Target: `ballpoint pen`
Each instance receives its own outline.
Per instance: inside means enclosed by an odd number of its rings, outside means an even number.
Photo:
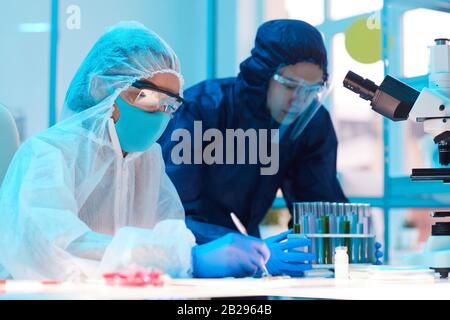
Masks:
[[[231,218],[237,229],[241,234],[248,236],[248,233],[245,227],[241,222],[237,216],[232,212],[230,214]],[[263,277],[271,276],[267,269],[265,265],[262,266],[263,270]]]

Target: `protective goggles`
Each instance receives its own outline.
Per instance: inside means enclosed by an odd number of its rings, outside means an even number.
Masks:
[[[311,97],[315,97],[320,95],[320,93],[324,91],[328,86],[327,82],[322,82],[314,84],[311,84],[304,80],[295,80],[281,75],[277,72],[273,77],[275,81],[276,81],[282,85],[287,89],[294,90],[298,93],[302,92],[301,93]]]
[[[308,124],[314,116],[329,92],[329,85],[325,82],[320,82],[312,84],[304,80],[296,80],[282,76],[278,71],[274,74],[273,79],[283,86],[289,92],[289,96],[285,91],[286,96],[282,93],[280,93],[281,99],[285,99],[289,98],[289,105],[286,105],[278,110],[279,114],[274,116],[280,124],[279,134],[280,140],[284,136],[288,128],[292,128],[289,139],[294,140],[300,136]]]
[[[168,91],[148,82],[137,81],[132,84],[132,87],[139,90],[127,90],[124,95],[128,101],[134,105],[143,109],[149,112],[165,112],[172,115],[186,101],[179,95]]]

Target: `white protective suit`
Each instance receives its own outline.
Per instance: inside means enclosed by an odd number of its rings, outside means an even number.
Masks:
[[[115,26],[99,39],[80,67],[69,88],[62,112],[63,121],[30,139],[24,143],[16,154],[5,177],[0,193],[0,274],[8,274],[15,279],[51,279],[76,281],[129,267],[156,268],[174,277],[192,277],[192,263],[191,252],[196,240],[185,224],[183,207],[175,188],[166,174],[160,146],[156,143],[146,152],[129,154],[123,157],[112,116],[114,102],[119,94],[137,80],[150,77],[157,73],[172,73],[178,76],[182,85],[178,59],[170,47],[154,33],[137,23],[129,22]]]

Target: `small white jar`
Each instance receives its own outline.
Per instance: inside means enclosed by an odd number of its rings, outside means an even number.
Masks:
[[[349,278],[349,257],[347,251],[347,247],[343,246],[340,246],[335,248],[334,263],[334,271],[335,279],[344,280],[348,280]]]

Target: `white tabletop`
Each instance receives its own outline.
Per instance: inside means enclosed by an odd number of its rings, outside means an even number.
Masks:
[[[258,279],[247,278],[243,279],[186,279],[172,280],[163,287],[114,287],[101,283],[85,283],[81,284],[67,283],[48,285],[44,285],[37,282],[24,282],[14,281],[0,287],[0,299],[204,299],[220,297],[239,297],[262,296],[293,298],[333,299],[450,299],[450,281],[437,279],[433,281],[394,281],[350,280],[346,283],[336,283],[334,279],[321,278],[279,279]]]

